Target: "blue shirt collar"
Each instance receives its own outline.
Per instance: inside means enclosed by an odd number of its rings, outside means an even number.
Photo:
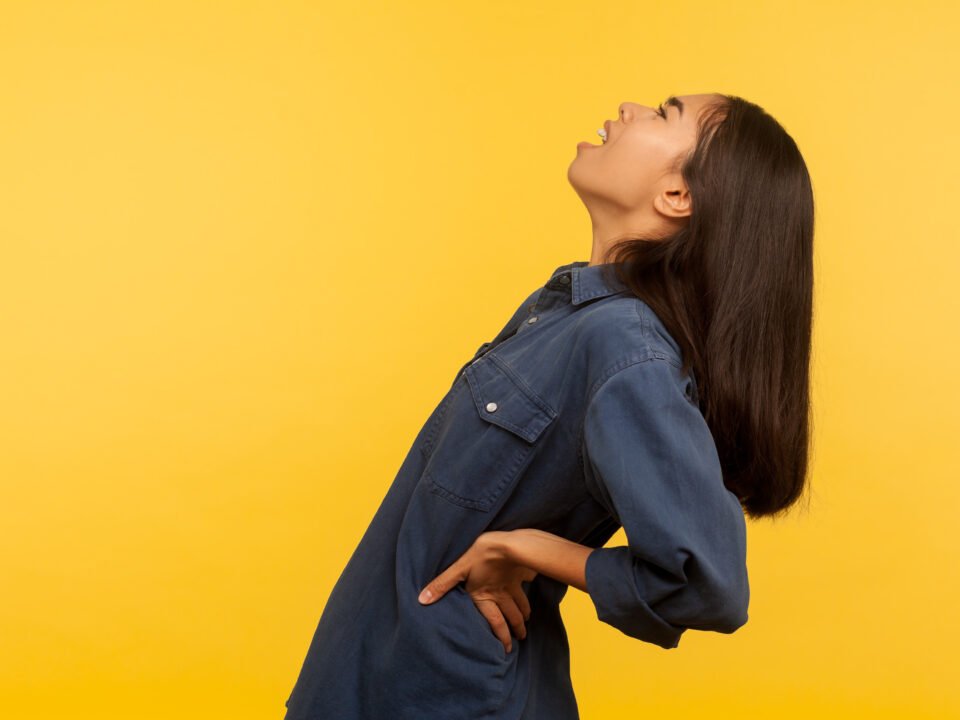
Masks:
[[[550,278],[556,288],[556,280],[563,275],[570,276],[571,302],[574,306],[590,300],[597,299],[628,290],[626,286],[619,281],[614,274],[614,263],[607,263],[590,266],[588,261],[575,261],[558,267],[553,272]]]

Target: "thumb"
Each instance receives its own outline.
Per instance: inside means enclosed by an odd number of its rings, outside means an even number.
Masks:
[[[429,604],[440,598],[444,595],[461,580],[458,573],[451,573],[448,571],[438,576],[425,586],[419,595],[418,599],[421,604]]]

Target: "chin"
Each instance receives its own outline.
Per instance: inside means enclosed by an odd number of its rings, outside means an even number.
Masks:
[[[575,157],[568,166],[566,175],[567,179],[571,186],[573,186],[575,190],[577,190],[578,184],[576,178],[576,171],[575,169],[578,158]]]

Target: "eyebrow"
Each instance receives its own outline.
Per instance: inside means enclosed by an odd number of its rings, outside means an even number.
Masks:
[[[665,100],[664,104],[668,106],[673,105],[678,109],[681,119],[683,115],[684,103],[674,96],[670,96]]]

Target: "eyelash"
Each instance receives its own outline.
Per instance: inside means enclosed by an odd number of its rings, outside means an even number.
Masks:
[[[658,114],[662,116],[665,120],[666,118],[666,113],[662,105],[662,103],[658,108]]]

